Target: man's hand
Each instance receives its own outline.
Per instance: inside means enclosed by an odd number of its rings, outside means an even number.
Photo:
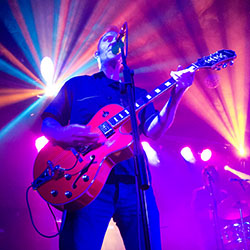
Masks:
[[[79,125],[77,124],[71,124],[73,125],[69,125],[62,128],[62,132],[60,137],[61,137],[59,141],[67,144],[71,146],[82,146],[94,144],[98,142],[99,136],[97,133],[92,133],[90,129],[90,126]]]
[[[158,116],[156,116],[147,129],[147,136],[151,138],[156,139],[163,135],[173,122],[176,111],[176,110],[183,95],[186,89],[191,86],[194,78],[194,72],[189,69],[184,69],[180,66],[179,66],[177,71],[172,71],[170,74],[177,83],[171,92],[171,96],[167,103],[164,106],[160,112]]]
[[[178,66],[178,67],[177,71],[171,71],[170,75],[174,78],[175,81],[177,82],[174,89],[174,93],[172,94],[178,95],[179,93],[183,93],[186,89],[192,85],[194,78],[194,71],[190,71],[190,69],[183,69],[182,66]]]
[[[91,132],[91,130],[90,126],[80,125],[76,124],[72,124],[67,126],[62,126],[59,122],[54,119],[50,117],[46,117],[43,122],[42,129],[43,132],[48,138],[53,140],[60,144],[62,144],[68,146],[82,146],[91,145],[97,143],[99,139],[99,134]]]

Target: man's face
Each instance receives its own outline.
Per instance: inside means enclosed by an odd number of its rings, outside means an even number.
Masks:
[[[115,54],[112,53],[112,45],[116,42],[117,34],[115,31],[111,31],[104,34],[99,43],[98,50],[98,56],[99,58],[101,63],[105,63],[109,61],[116,61],[120,59],[121,58],[120,54],[115,55]]]

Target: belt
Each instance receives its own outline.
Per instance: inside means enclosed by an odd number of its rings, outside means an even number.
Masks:
[[[106,184],[116,184],[120,183],[127,184],[135,184],[135,176],[127,175],[119,175],[111,174],[108,178]]]

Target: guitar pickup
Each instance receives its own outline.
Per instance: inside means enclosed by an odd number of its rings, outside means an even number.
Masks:
[[[115,133],[115,132],[111,126],[106,120],[105,122],[98,126],[98,127],[104,135],[107,139],[108,138]]]

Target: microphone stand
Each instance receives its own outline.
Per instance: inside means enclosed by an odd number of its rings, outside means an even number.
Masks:
[[[217,247],[217,250],[224,250],[224,246],[223,242],[219,228],[218,208],[218,204],[216,199],[215,196],[213,185],[214,180],[213,179],[212,175],[206,169],[207,176],[208,174],[209,188],[209,194],[212,199],[213,203],[213,211],[212,209],[213,214],[213,218],[215,234],[215,238]]]
[[[248,250],[247,237],[244,225],[243,210],[242,212],[243,207],[241,202],[239,200],[237,203],[240,215],[241,227],[241,229],[243,237],[244,247],[245,247],[244,250]],[[237,181],[239,183],[245,193],[246,190],[243,184],[243,182],[247,182],[250,181],[249,179],[242,179],[236,178],[232,178],[231,181]]]
[[[121,89],[126,92],[128,98],[131,123],[132,128],[134,157],[135,168],[135,172],[137,180],[137,194],[138,192],[142,218],[143,230],[145,242],[145,246],[146,250],[151,250],[151,243],[149,225],[149,221],[147,207],[145,190],[149,188],[150,184],[143,151],[140,143],[140,139],[137,122],[135,109],[134,82],[133,77],[134,73],[128,66],[126,62],[126,57],[124,51],[124,46],[123,42],[119,42],[119,46],[121,50],[122,60],[123,68],[124,66],[123,73],[124,81],[123,85]],[[127,22],[126,24],[126,51],[128,43],[127,40],[128,39],[127,32],[128,34]],[[140,245],[140,237],[139,239],[139,247]],[[140,223],[137,227],[139,228]]]

